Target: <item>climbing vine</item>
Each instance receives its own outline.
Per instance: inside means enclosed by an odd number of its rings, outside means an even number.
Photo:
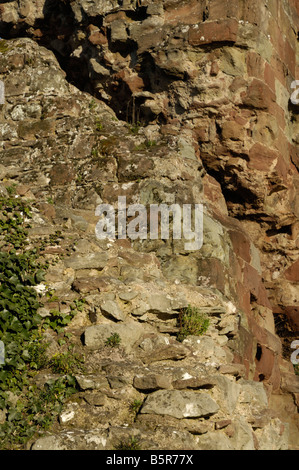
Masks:
[[[12,188],[7,197],[0,197],[0,339],[4,346],[5,355],[4,364],[0,365],[0,448],[5,449],[20,448],[36,433],[46,429],[52,424],[66,397],[76,391],[75,380],[70,374],[46,383],[44,387],[38,388],[33,380],[37,371],[48,365],[45,353],[47,345],[43,339],[43,332],[46,327],[56,326],[57,321],[63,323],[61,318],[57,318],[53,325],[43,321],[42,317],[37,313],[41,304],[36,287],[44,280],[44,276],[47,269],[47,262],[43,261],[39,254],[39,247],[31,244],[28,239],[28,231],[32,217],[30,205],[25,201],[14,195]]]

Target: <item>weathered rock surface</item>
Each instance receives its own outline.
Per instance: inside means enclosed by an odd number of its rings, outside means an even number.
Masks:
[[[141,413],[152,413],[172,416],[177,419],[188,418],[195,418],[206,417],[215,414],[219,409],[217,403],[207,394],[203,392],[199,393],[195,393],[187,391],[183,392],[175,390],[173,391],[161,391],[163,390],[152,393],[148,396],[141,410]]]

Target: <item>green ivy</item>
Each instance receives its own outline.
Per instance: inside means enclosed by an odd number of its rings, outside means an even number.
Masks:
[[[43,320],[37,311],[41,305],[35,286],[43,282],[47,264],[39,259],[40,246],[29,245],[28,230],[30,226],[31,212],[30,206],[20,198],[14,196],[14,188],[10,188],[9,197],[0,197],[0,340],[4,343],[5,351],[5,362],[0,367],[0,408],[2,412],[0,424],[0,449],[20,448],[35,434],[48,428],[53,422],[60,410],[65,399],[76,390],[75,385],[75,379],[70,375],[61,377],[57,380],[50,382],[40,389],[34,384],[34,377],[37,371],[49,365],[45,354],[47,345],[43,340],[42,332],[49,327],[57,331],[66,325],[76,313],[75,307],[71,310],[71,314],[66,317],[59,312],[55,312],[50,320]]]

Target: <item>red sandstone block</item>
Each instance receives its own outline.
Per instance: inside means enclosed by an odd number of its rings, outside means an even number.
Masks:
[[[299,332],[299,307],[297,306],[287,306],[284,311],[287,315],[290,320],[291,323],[298,332]]]
[[[284,54],[285,59],[284,61],[289,70],[294,78],[295,80],[296,58],[296,54],[295,50],[291,47],[290,43],[286,39],[284,46],[285,56]]]
[[[275,92],[275,73],[271,65],[267,62],[265,62],[264,74],[264,78],[265,82],[269,87],[269,88]]]
[[[249,152],[249,158],[248,167],[256,170],[268,172],[272,164],[278,157],[278,153],[274,150],[270,149],[267,147],[259,143],[255,143]]]
[[[209,278],[209,285],[213,287],[224,293],[231,289],[229,289],[228,274],[227,270],[224,266],[219,259],[213,258],[207,259],[198,259],[198,273],[199,277]]]
[[[286,279],[292,282],[299,282],[299,260],[298,260],[290,266],[285,272],[284,274],[285,274]]]
[[[233,246],[234,251],[236,255],[249,263],[251,259],[250,250],[250,243],[247,237],[242,232],[238,231],[230,231],[229,233]]]
[[[247,263],[246,262],[243,271],[243,282],[250,292],[255,298],[257,304],[271,309],[271,305],[268,298],[267,292],[262,282],[262,279],[259,273],[252,266]]]
[[[287,68],[282,58],[275,54],[275,55],[272,56],[271,61],[271,65],[272,69],[274,72],[274,77],[278,79],[285,87],[286,85],[286,78],[288,73]]]
[[[271,103],[275,101],[276,97],[274,92],[262,81],[257,79],[254,79],[248,88],[246,93],[242,96],[243,104],[249,107],[260,109],[268,109]]]
[[[100,32],[98,31],[94,31],[96,32],[91,33],[89,37],[88,38],[89,42],[94,45],[103,45],[108,44],[108,41],[106,37]]]
[[[209,3],[208,7],[209,13],[209,20],[215,20],[227,18],[239,18],[242,13],[242,7],[238,1],[224,0],[214,0],[211,2],[207,2]],[[204,3],[203,1],[199,3]]]
[[[293,164],[297,169],[299,172],[299,151],[297,147],[291,144],[289,144],[289,153],[291,161]]]
[[[189,33],[189,44],[193,46],[198,46],[212,43],[217,42],[236,42],[237,38],[238,28],[238,21],[235,19],[226,19],[228,20],[219,21],[205,22],[200,24],[195,27],[190,28]]]
[[[284,109],[279,106],[276,102],[271,102],[268,111],[271,115],[275,116],[277,123],[281,129],[283,132],[286,126],[286,117]]]
[[[254,52],[249,52],[246,59],[247,63],[247,68],[248,74],[249,76],[257,78],[263,80],[264,76],[265,61],[263,59],[260,55]]]

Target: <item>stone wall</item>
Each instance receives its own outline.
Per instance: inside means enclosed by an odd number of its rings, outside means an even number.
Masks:
[[[295,1],[184,1],[72,1],[25,1],[0,3],[0,30],[5,42],[0,42],[0,78],[5,84],[5,104],[0,107],[0,164],[1,190],[15,182],[19,196],[29,198],[37,208],[32,238],[63,231],[58,247],[48,246],[45,256],[72,255],[60,261],[47,275],[47,285],[59,294],[59,308],[64,308],[76,296],[85,296],[90,310],[72,324],[79,337],[84,332],[85,343],[79,346],[90,353],[92,381],[98,366],[103,385],[82,386],[81,399],[89,404],[71,410],[72,420],[60,419],[60,432],[33,446],[66,446],[68,428],[76,429],[76,439],[67,446],[84,447],[89,440],[107,448],[128,419],[125,410],[126,396],[147,398],[135,423],[126,432],[141,435],[149,447],[159,446],[159,429],[181,432],[176,448],[265,448],[298,447],[298,380],[290,360],[290,342],[298,337],[299,167],[298,153],[299,133],[298,108],[290,100],[293,82],[298,76],[298,44],[299,11]],[[102,202],[116,205],[118,195],[126,195],[128,203],[204,203],[204,244],[200,251],[186,252],[182,241],[149,240],[135,243],[123,239],[109,245],[95,239],[95,208]],[[210,314],[213,324],[205,338],[181,344],[174,340],[179,309],[192,303]],[[124,351],[112,358],[108,367],[102,342],[107,329],[119,328],[124,339]],[[91,405],[85,397],[87,390],[100,390],[103,405]],[[96,417],[91,428],[85,429],[86,413]],[[182,412],[191,402],[194,416]],[[116,413],[113,400],[121,400],[120,410]],[[104,418],[108,414],[112,427],[104,427]],[[165,400],[170,404],[167,414],[161,405]],[[209,419],[199,410],[207,405]],[[172,442],[170,434],[162,446]],[[94,436],[95,425],[102,429]],[[45,313],[52,307],[45,302]],[[161,380],[169,368],[166,381]]]

